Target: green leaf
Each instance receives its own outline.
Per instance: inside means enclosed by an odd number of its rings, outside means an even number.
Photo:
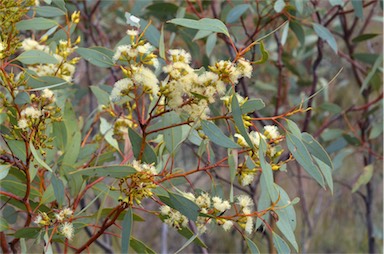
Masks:
[[[288,130],[295,136],[300,139],[302,139],[302,136],[301,131],[297,125],[297,124],[292,121],[288,119],[286,119]]]
[[[58,60],[56,58],[45,52],[40,50],[28,50],[19,55],[16,59],[25,64],[57,64],[58,62]]]
[[[356,192],[362,185],[366,185],[371,179],[373,175],[374,170],[373,165],[374,164],[369,164],[363,168],[363,172],[359,177],[355,183],[352,188],[352,193]]]
[[[363,1],[359,0],[351,0],[352,5],[354,10],[355,16],[359,18],[359,19],[363,19],[364,18],[363,7]]]
[[[338,52],[337,43],[334,37],[330,31],[325,27],[319,24],[313,23],[313,26],[314,30],[319,37],[327,42],[334,51],[336,53]]]
[[[236,22],[250,7],[250,5],[248,4],[240,4],[231,9],[228,13],[226,17],[226,23],[229,24]]]
[[[383,58],[381,54],[376,60],[373,66],[370,70],[361,87],[360,92],[363,92],[367,87],[372,78],[377,70],[381,65]]]
[[[260,138],[259,155],[260,165],[262,169],[262,173],[261,177],[263,178],[267,188],[269,195],[269,196],[272,201],[272,202],[276,202],[278,199],[278,194],[274,186],[273,171],[270,164],[266,162],[265,157],[265,156],[267,149],[267,145],[264,139]]]
[[[107,55],[97,50],[93,49],[78,47],[75,51],[82,57],[87,61],[96,66],[104,68],[109,68],[113,66],[114,66],[114,64],[111,58]]]
[[[273,239],[274,245],[276,249],[279,254],[284,254],[291,253],[291,251],[288,244],[277,234],[274,231],[273,234]]]
[[[295,0],[295,6],[297,11],[301,14],[303,13],[304,7],[304,0]]]
[[[168,151],[173,154],[176,150],[179,145],[183,140],[183,126],[176,126],[176,127],[165,129],[163,132],[163,134],[165,145]],[[178,114],[174,112],[170,112],[168,113],[163,115],[161,119],[162,119],[162,127],[167,127],[181,122],[180,118]]]
[[[113,128],[112,124],[108,122],[105,118],[101,117],[100,118],[100,132],[103,136],[104,135],[105,140],[113,147],[117,150],[119,151],[119,148],[117,140],[113,137]]]
[[[216,33],[212,33],[212,34],[208,36],[206,43],[206,55],[209,57],[211,54],[213,50],[216,45],[217,39],[217,35]]]
[[[62,10],[66,12],[67,12],[67,10],[65,6],[65,1],[63,0],[50,0],[48,1],[53,1],[51,2]]]
[[[40,204],[47,204],[53,202],[55,199],[55,195],[52,183],[45,189],[45,190],[41,199]]]
[[[276,209],[275,211],[279,216],[279,220],[283,220],[287,221],[284,223],[289,224],[289,225],[293,233],[296,228],[297,222],[296,214],[295,210],[293,206],[296,203],[294,202],[298,203],[300,199],[299,198],[295,198],[295,199],[291,201],[288,195],[283,188],[282,188],[276,184],[275,183],[275,188],[276,186],[278,193],[279,191],[280,198],[278,203],[277,206],[281,207],[285,207],[282,209]]]
[[[164,38],[164,26],[162,25],[160,34],[159,45],[159,56],[164,59],[166,59],[165,49]]]
[[[49,165],[47,164],[46,163],[40,156],[41,156],[34,147],[33,142],[32,144],[32,139],[29,145],[31,151],[34,157],[40,166],[44,167],[46,169],[51,172],[53,172],[53,171]]]
[[[50,6],[36,6],[35,10],[37,14],[38,15],[44,17],[53,17],[62,16],[66,14],[65,12],[58,8]]]
[[[107,92],[95,85],[91,86],[90,87],[90,88],[92,92],[95,96],[97,100],[99,105],[108,105],[109,103],[109,94]]]
[[[192,201],[188,199],[183,196],[176,193],[168,192],[168,196],[158,195],[159,199],[164,203],[174,209],[178,211],[189,219],[193,221],[196,221],[199,214],[199,212],[200,208]]]
[[[54,90],[54,89],[68,84],[70,83],[60,78],[48,76],[43,76],[39,77],[39,76],[28,75],[27,81],[27,85],[34,89],[28,90],[31,91],[35,91],[42,90],[46,88]]]
[[[141,150],[142,142],[142,137],[135,131],[131,128],[129,128],[128,132],[132,147],[135,158],[138,159]],[[149,164],[153,163],[157,164],[157,158],[156,154],[151,146],[146,142],[145,141],[144,147],[144,151],[142,155],[142,161]]]
[[[11,167],[11,165],[0,165],[0,180],[4,179],[8,174]]]
[[[244,236],[248,247],[250,251],[251,254],[256,254],[260,253],[260,252],[257,246],[252,240],[245,236]]]
[[[213,123],[206,120],[202,120],[201,123],[202,128],[204,132],[212,142],[220,146],[227,148],[241,148],[240,146],[224,134],[219,127],[218,127]]]
[[[25,162],[26,160],[26,149],[25,144],[23,141],[15,140],[7,140],[9,146],[13,154],[20,160]]]
[[[80,131],[76,131],[74,135],[71,137],[70,137],[65,149],[64,158],[63,156],[62,164],[73,165],[76,161],[80,152],[81,139],[81,135]]]
[[[42,229],[43,228],[37,227],[29,227],[27,228],[23,228],[16,231],[14,235],[15,238],[24,238],[28,239],[37,238],[37,237]]]
[[[223,22],[217,19],[204,18],[199,20],[195,20],[183,18],[176,18],[171,20],[167,21],[169,23],[173,23],[173,24],[194,29],[201,30],[211,31],[213,32],[222,33],[229,37],[230,36],[227,28]]]
[[[144,36],[151,44],[157,48],[159,47],[160,42],[160,38],[161,34],[160,33],[156,27],[152,25],[149,25],[144,35]],[[142,27],[146,27],[148,24],[148,22],[142,19],[140,19],[140,26]]]
[[[53,27],[59,25],[55,20],[38,17],[39,18],[34,18],[26,20],[19,21],[16,25],[17,30],[45,30]]]
[[[269,58],[269,54],[265,49],[264,45],[262,41],[260,41],[259,47],[261,54],[261,59],[260,59],[256,61],[255,60],[255,64],[262,64],[266,62]]]
[[[102,177],[102,176],[118,178],[123,178],[138,172],[133,167],[129,166],[113,165],[108,165],[110,166],[101,166],[91,167],[84,169],[73,171],[68,174],[74,176],[77,175],[93,177]]]
[[[23,105],[31,102],[30,99],[30,97],[28,93],[24,92],[19,92],[16,96],[14,102],[18,105]]]
[[[302,141],[298,138],[290,133],[287,133],[286,137],[287,141],[288,148],[289,150],[297,161],[304,169],[307,173],[311,175],[323,188],[324,186],[324,180],[322,175],[319,170],[313,162],[309,153],[306,147]]]
[[[195,35],[193,39],[193,41],[195,41],[201,39],[210,35],[214,32],[210,31],[204,30],[199,30]]]
[[[122,253],[128,253],[129,248],[130,244],[131,234],[132,230],[133,220],[132,210],[133,209],[129,208],[123,219],[122,224],[121,243],[122,249]]]
[[[319,167],[319,168],[325,179],[325,181],[329,187],[330,190],[333,195],[333,183],[332,174],[333,168],[331,168],[325,163],[321,160],[316,157],[314,157],[315,162],[316,162]]]
[[[254,113],[253,112],[261,109],[265,107],[265,104],[262,99],[256,98],[258,99],[251,99],[246,101],[241,107],[242,114],[246,115],[246,114],[250,113]]]
[[[236,126],[240,132],[240,133],[244,138],[248,144],[253,150],[254,148],[254,146],[252,142],[249,137],[248,132],[246,131],[242,117],[242,113],[236,96],[235,93],[232,97],[231,107],[232,111],[232,115]]]
[[[292,21],[288,23],[291,29],[292,30],[299,41],[302,47],[303,46],[305,45],[305,35],[304,30],[301,25],[297,22]]]
[[[339,5],[339,6],[343,7],[344,5],[344,1],[342,0],[329,0],[329,3],[333,6]]]
[[[146,245],[143,242],[136,239],[132,237],[131,236],[130,243],[130,247],[131,245],[132,249],[136,251],[136,253],[142,253],[155,254],[156,252]]]
[[[274,10],[278,13],[279,13],[284,9],[286,5],[284,0],[277,0],[274,5]]]
[[[380,34],[370,33],[369,34],[365,34],[359,35],[352,39],[352,42],[356,44],[364,41],[369,40],[379,35]]]
[[[61,179],[60,179],[53,174],[51,178],[51,180],[54,192],[55,197],[58,203],[59,207],[61,207],[64,201],[64,194],[65,196],[64,189],[64,185]]]
[[[0,232],[2,232],[9,229],[9,227],[8,223],[4,218],[0,217]]]
[[[319,159],[329,166],[329,168],[333,170],[333,164],[330,157],[329,156],[325,150],[320,144],[320,143],[313,138],[313,136],[307,133],[302,133],[302,139],[304,143],[311,155]]]

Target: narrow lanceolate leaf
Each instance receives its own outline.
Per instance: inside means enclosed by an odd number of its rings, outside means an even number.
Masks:
[[[290,247],[289,246],[279,235],[274,232],[273,233],[273,242],[276,249],[279,254],[284,254],[291,253]]]
[[[34,148],[34,146],[32,142],[32,139],[29,146],[32,153],[34,157],[38,163],[39,165],[52,172],[53,172],[53,171],[49,165],[45,163],[45,162],[41,157],[41,156],[38,151]]]
[[[58,25],[58,24],[55,20],[43,18],[39,17],[40,18],[35,18],[26,20],[18,21],[20,22],[16,23],[16,28],[19,30],[44,30],[49,29],[53,27]]]
[[[137,172],[133,167],[129,166],[114,165],[111,165],[107,166],[103,166],[91,167],[84,169],[71,172],[68,174],[74,176],[76,175],[81,176],[100,177],[105,176],[107,177],[122,178],[126,177]]]
[[[332,194],[333,194],[333,183],[332,172],[333,170],[325,163],[321,160],[315,157],[313,157],[319,168],[324,177],[325,181],[329,188]]]
[[[76,52],[87,61],[96,66],[106,68],[112,67],[114,64],[111,58],[107,55],[99,51],[94,49],[82,48],[81,47],[76,49]]]
[[[44,17],[54,17],[61,16],[65,15],[65,12],[58,8],[51,6],[37,6],[35,9],[37,15]]]
[[[235,122],[235,124],[238,129],[240,133],[244,138],[249,146],[253,149],[254,149],[254,146],[252,142],[249,137],[248,133],[245,127],[242,117],[242,112],[237,99],[236,95],[233,95],[232,98],[231,106],[233,118]]]
[[[329,168],[333,170],[333,164],[328,154],[325,150],[313,137],[313,136],[307,133],[302,133],[302,139],[304,143],[311,155],[319,159],[329,166]]]
[[[16,59],[25,64],[57,64],[58,62],[58,60],[56,58],[45,52],[40,50],[28,50],[30,51],[26,51],[19,55]]]
[[[246,242],[251,254],[256,254],[260,253],[260,252],[256,244],[250,239],[246,237],[245,238]]]
[[[122,253],[128,253],[130,242],[131,234],[132,230],[133,218],[132,210],[133,209],[129,208],[124,217],[122,224],[121,244],[122,248]]]
[[[59,205],[59,207],[61,207],[63,203],[64,199],[64,186],[62,180],[57,177],[53,174],[51,180],[54,192],[55,197]]]
[[[135,131],[131,128],[129,128],[128,132],[129,138],[131,142],[134,155],[137,160],[138,158],[142,148],[142,137]],[[146,142],[145,142],[141,160],[146,163],[150,164],[153,163],[157,164],[157,158],[156,154],[151,146]]]
[[[337,44],[335,39],[331,32],[325,27],[319,24],[314,23],[313,26],[314,30],[319,37],[327,42],[334,51],[336,54],[338,51]]]
[[[132,248],[132,249],[136,251],[136,253],[140,253],[155,254],[156,252],[154,251],[149,247],[142,242],[132,237],[131,236],[130,245]]]
[[[352,193],[357,191],[362,185],[366,185],[371,179],[373,175],[374,170],[373,165],[374,164],[371,164],[364,167],[363,172],[359,177],[355,184],[354,184],[352,189]]]
[[[219,127],[217,127],[214,123],[204,120],[201,123],[203,131],[213,143],[226,148],[241,148],[240,146],[224,134]]]
[[[217,35],[216,33],[212,33],[212,34],[208,36],[206,43],[206,53],[208,57],[210,56],[216,44],[217,39]]]
[[[236,22],[250,7],[250,5],[248,4],[240,4],[231,9],[228,13],[226,17],[226,23],[229,24]]]
[[[198,217],[200,208],[192,201],[188,199],[183,196],[176,193],[168,192],[168,196],[158,195],[161,201],[172,208],[176,209],[178,211],[189,219],[193,221],[196,221],[197,217]]]
[[[178,25],[189,28],[200,30],[212,31],[213,32],[222,33],[229,37],[230,36],[227,28],[223,22],[217,19],[204,18],[199,20],[188,19],[184,18],[174,18],[176,19],[169,20],[168,23],[172,23],[176,25]]]
[[[165,52],[164,35],[164,26],[162,26],[161,29],[160,37],[159,42],[159,56],[164,59],[166,58]]]
[[[322,175],[319,170],[313,162],[309,153],[306,147],[302,141],[291,133],[287,133],[286,137],[287,141],[288,148],[291,153],[298,163],[303,167],[305,171],[309,174],[323,187],[325,187],[324,184],[324,180]]]
[[[259,155],[260,165],[262,169],[262,178],[263,178],[267,188],[270,198],[272,202],[276,202],[278,199],[278,194],[274,186],[273,171],[270,164],[266,162],[265,157],[267,146],[266,142],[261,138],[260,139]]]

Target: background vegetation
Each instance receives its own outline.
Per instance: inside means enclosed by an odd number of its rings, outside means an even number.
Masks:
[[[262,99],[267,107],[252,113],[255,118],[283,114],[305,100],[304,108],[313,108],[292,117],[302,131],[310,132],[326,149],[333,161],[334,189],[332,193],[323,189],[295,162],[289,162],[286,172],[275,171],[275,181],[289,193],[301,199],[295,206],[298,224],[295,233],[302,253],[320,253],[358,252],[381,253],[383,236],[382,142],[383,120],[382,54],[383,2],[378,0],[352,1],[337,0],[245,1],[153,1],[149,0],[131,1],[65,1],[68,12],[80,11],[80,21],[73,33],[82,39],[79,46],[86,48],[97,46],[113,49],[126,34],[128,14],[141,18],[141,28],[152,22],[144,37],[155,46],[159,47],[160,30],[164,31],[165,48],[184,48],[192,54],[192,66],[207,66],[218,60],[235,58],[236,54],[230,40],[224,34],[216,33],[197,34],[197,30],[166,22],[175,18],[199,19],[206,18],[215,18],[223,21],[228,28],[237,51],[268,34],[274,32],[262,40],[270,58],[265,63],[255,66],[251,79],[242,79],[236,87],[237,92],[245,97]],[[66,96],[72,99],[74,110],[83,121],[93,114],[99,103],[97,95],[92,87],[97,86],[105,90],[123,76],[119,68],[100,68],[82,59],[77,66],[73,78],[74,85],[66,89]],[[159,252],[173,252],[180,248],[184,239],[174,231],[163,226],[160,221],[141,213],[146,222],[135,224],[133,231],[135,236]],[[209,247],[208,252],[242,252],[247,249],[240,235],[214,231],[200,237]],[[89,250],[113,252],[120,243],[106,233]],[[252,238],[257,244],[261,252],[274,252],[269,234],[259,229]],[[2,214],[5,219],[16,227],[15,208],[7,204],[9,198],[2,196]],[[195,162],[191,160],[190,151],[186,147],[175,159],[176,165],[193,166]],[[251,185],[239,188],[253,195],[253,200],[259,200],[258,180]],[[262,58],[260,45],[256,45],[246,54],[246,58],[255,61]],[[191,178],[197,189],[211,183],[202,177]],[[183,251],[196,252],[207,251],[195,244]],[[214,172],[213,177],[219,181],[224,181],[228,175]],[[83,207],[95,197],[86,195],[81,202]],[[97,211],[100,203],[95,201],[89,209]],[[86,237],[92,233],[88,228],[78,235]],[[266,119],[259,122],[260,126],[274,123]],[[21,35],[27,37],[31,36],[31,31],[23,30]],[[46,31],[32,32],[39,39]],[[73,243],[82,243],[82,237],[78,237]],[[89,132],[90,137],[97,136],[97,131]],[[269,218],[272,227],[276,228],[273,218]],[[226,150],[218,148],[218,153],[226,154]],[[7,161],[3,155],[0,162]],[[60,1],[51,1],[58,6]],[[5,8],[5,4],[0,2],[0,7]]]

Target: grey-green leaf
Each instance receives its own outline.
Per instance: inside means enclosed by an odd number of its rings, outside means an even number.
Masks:
[[[373,165],[374,164],[370,164],[366,166],[365,166],[363,170],[363,172],[359,177],[358,179],[353,186],[352,191],[352,193],[356,192],[360,187],[360,186],[365,185],[370,181],[373,175],[374,170]]]
[[[319,37],[327,42],[334,51],[336,54],[338,51],[337,43],[331,32],[325,27],[319,24],[314,23],[313,26],[314,30]]]
[[[75,176],[76,175],[95,177],[100,177],[104,176],[118,178],[123,178],[128,176],[137,172],[134,168],[130,166],[114,165],[110,165],[108,166],[102,166],[90,167],[88,168],[75,171],[69,173],[69,175]]]
[[[251,113],[255,111],[259,110],[265,107],[265,104],[262,99],[256,98],[258,99],[251,99],[246,101],[241,107],[242,114],[246,114]]]
[[[174,18],[176,19],[169,20],[168,23],[173,23],[173,24],[199,30],[205,30],[219,33],[223,33],[229,37],[230,36],[227,28],[223,22],[217,19],[204,18],[199,20],[188,19],[184,18]]]
[[[37,6],[35,9],[37,15],[44,17],[54,17],[61,16],[65,15],[65,12],[58,8],[51,6]]]
[[[121,248],[122,253],[128,253],[129,248],[132,229],[133,219],[132,209],[130,207],[123,218],[122,225],[121,242],[122,250]]]
[[[307,173],[311,175],[322,187],[326,187],[324,185],[324,180],[322,175],[319,170],[313,162],[309,153],[306,147],[302,141],[298,138],[290,133],[287,133],[286,137],[287,141],[288,148],[289,150],[297,161],[304,169]]]
[[[55,197],[59,205],[59,207],[61,207],[64,201],[64,185],[61,179],[60,179],[53,174],[51,178],[51,180],[54,192]]]
[[[284,254],[291,253],[290,247],[289,246],[279,235],[274,232],[273,233],[273,239],[274,245],[276,249],[279,254]]]
[[[58,25],[58,24],[55,20],[38,17],[39,18],[35,18],[26,20],[18,21],[20,22],[16,23],[16,28],[19,30],[44,30],[49,29],[53,27]]]
[[[220,146],[227,148],[241,148],[240,146],[224,134],[219,127],[218,127],[213,123],[206,120],[201,121],[202,128],[204,132],[212,142]]]
[[[245,239],[251,254],[256,254],[260,253],[260,252],[257,246],[252,240],[245,236]]]
[[[104,68],[108,68],[114,66],[114,64],[111,58],[107,55],[95,49],[83,48],[80,47],[76,49],[76,52],[81,56],[87,61],[96,66]]]
[[[134,155],[137,160],[138,158],[141,150],[142,142],[142,137],[135,131],[131,128],[129,128],[128,132],[129,138],[131,142]],[[151,146],[146,142],[145,141],[144,147],[144,151],[143,151],[141,160],[144,162],[149,164],[153,163],[157,164],[157,158],[156,154]]]
[[[248,4],[240,4],[231,9],[228,13],[226,17],[226,23],[229,24],[236,22],[250,7],[250,5]]]
[[[47,164],[46,163],[41,157],[41,156],[38,151],[34,148],[34,146],[32,142],[32,139],[29,145],[31,151],[34,157],[38,163],[39,164],[43,167],[49,171],[53,172],[53,171],[49,165]]]
[[[26,51],[19,55],[16,59],[25,64],[57,64],[58,62],[58,60],[56,58],[45,52],[40,50],[28,50],[30,51]]]
[[[217,39],[217,35],[216,33],[212,33],[212,34],[208,36],[206,44],[206,53],[208,57],[210,56],[213,50],[216,45]]]
[[[313,136],[307,133],[302,133],[302,139],[307,148],[311,155],[319,159],[329,166],[329,168],[333,170],[333,164],[328,154],[325,150],[320,144],[320,143],[313,138]]]
[[[260,165],[262,169],[262,175],[261,177],[263,178],[267,188],[269,195],[269,196],[272,201],[272,202],[276,202],[278,199],[278,194],[275,188],[274,183],[273,175],[273,171],[270,164],[266,162],[265,158],[265,154],[267,149],[267,145],[264,139],[260,138],[259,156],[260,164]]]

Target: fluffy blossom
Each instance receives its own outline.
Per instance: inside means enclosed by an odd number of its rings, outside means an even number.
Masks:
[[[42,114],[40,110],[33,108],[35,107],[30,106],[26,108],[21,112],[21,116],[28,117],[35,119],[39,118]]]
[[[141,163],[135,160],[132,163],[132,167],[135,168],[136,171],[141,172],[147,172],[151,174],[156,175],[157,173],[156,168],[151,164]]]
[[[114,102],[120,100],[120,99],[123,95],[128,93],[133,84],[131,79],[127,78],[125,78],[118,81],[114,84],[114,87],[111,92],[110,99],[110,100]]]
[[[62,224],[60,228],[60,232],[69,240],[73,240],[72,239],[74,235],[74,231],[73,224],[71,223],[66,222]]]
[[[264,126],[265,133],[264,131],[265,136],[266,136],[270,139],[278,139],[280,136],[280,134],[278,130],[277,126],[271,125],[268,125]]]
[[[213,197],[212,199],[214,208],[220,212],[223,212],[231,208],[230,203],[228,201],[224,200],[224,201],[219,197]]]
[[[149,91],[154,95],[158,94],[159,88],[158,84],[159,82],[155,74],[148,68],[144,67],[140,67],[139,69],[135,71],[132,77],[135,83],[143,86],[145,90]]]
[[[168,49],[169,56],[169,60],[175,62],[182,62],[188,64],[191,62],[191,55],[183,49],[170,49],[169,51]]]
[[[248,234],[251,234],[253,229],[253,218],[250,216],[248,216],[246,221],[245,230]]]
[[[28,121],[26,119],[22,118],[23,119],[18,120],[18,127],[21,129],[26,129],[28,126]]]
[[[225,231],[229,231],[232,227],[233,226],[233,222],[230,220],[226,220],[222,226]]]
[[[247,195],[241,195],[237,197],[238,202],[236,203],[239,204],[242,208],[246,208],[250,206],[253,206],[253,200]]]
[[[254,174],[246,174],[241,180],[241,184],[242,186],[246,186],[250,184],[251,184],[254,179]]]

